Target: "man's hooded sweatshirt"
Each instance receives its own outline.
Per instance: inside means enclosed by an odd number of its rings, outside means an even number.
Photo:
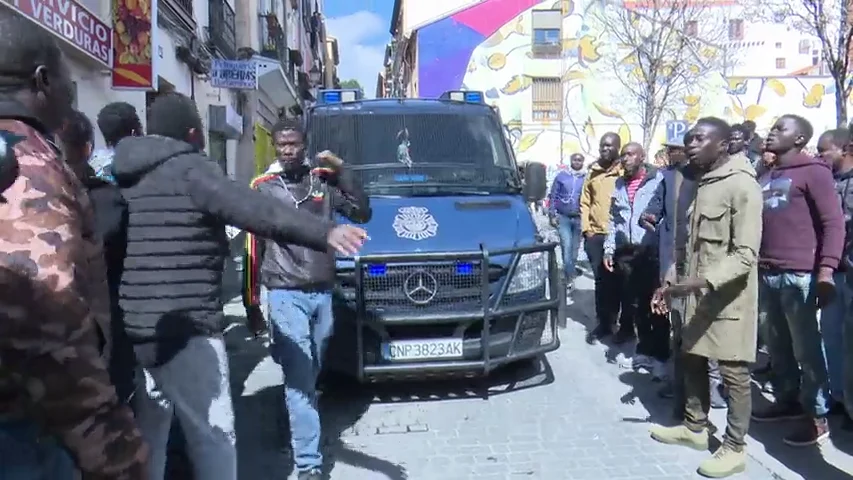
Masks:
[[[845,225],[832,173],[828,165],[802,153],[786,165],[780,165],[762,174],[759,180],[763,195],[763,230],[759,266],[764,269],[803,272],[815,272],[818,267],[837,268],[841,257],[845,238]]]
[[[299,245],[321,251],[327,250],[327,237],[333,223],[228,179],[217,164],[187,142],[159,136],[128,137],[118,144],[112,170],[128,206],[127,248],[119,295],[128,335],[135,344],[139,362],[144,366],[162,365],[170,360],[193,336],[221,334],[224,321],[221,291],[224,261],[230,251],[225,226],[231,225],[281,243]]]

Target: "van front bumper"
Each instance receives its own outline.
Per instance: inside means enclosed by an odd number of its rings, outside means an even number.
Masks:
[[[354,267],[347,277],[349,287],[337,290],[335,306],[336,332],[327,352],[332,369],[345,371],[363,382],[439,376],[483,376],[504,365],[538,356],[555,350],[560,346],[557,324],[565,296],[556,259],[556,243],[549,243],[490,252],[483,248],[473,252],[429,253],[374,255],[354,258]],[[369,279],[378,264],[390,274],[396,271],[402,272],[400,278],[408,278],[409,291],[422,272],[433,272],[426,278],[443,279],[439,288],[450,285],[444,304],[406,306],[394,292],[405,288],[403,280],[398,289],[390,280],[379,285],[385,294],[378,301],[377,284]],[[530,254],[544,256],[543,277],[533,288],[520,294],[507,294],[508,286],[523,257]],[[449,265],[473,265],[476,279],[468,279],[464,285],[451,274],[441,274]],[[439,349],[452,349],[452,355],[424,355],[393,358],[391,351]],[[498,268],[488,260],[501,256],[512,256],[508,266]],[[383,306],[382,299],[394,299],[394,306]]]

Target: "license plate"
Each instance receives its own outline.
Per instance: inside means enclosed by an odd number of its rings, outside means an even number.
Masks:
[[[461,339],[426,339],[422,340],[401,340],[388,342],[382,344],[382,350],[383,358],[390,361],[413,360],[442,359],[455,359],[462,358],[463,352],[463,343]]]

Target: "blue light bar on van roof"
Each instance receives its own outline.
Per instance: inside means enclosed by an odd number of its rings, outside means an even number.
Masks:
[[[362,99],[362,91],[359,89],[330,89],[321,91],[318,99],[318,103],[325,104],[334,104],[352,102],[357,101]]]
[[[440,99],[471,103],[484,103],[484,96],[483,92],[477,91],[446,91],[440,97]]]

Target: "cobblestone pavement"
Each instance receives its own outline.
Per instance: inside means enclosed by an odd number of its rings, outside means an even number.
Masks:
[[[647,436],[650,423],[668,419],[669,407],[654,394],[658,387],[645,375],[623,370],[610,361],[618,353],[607,345],[588,345],[583,341],[592,310],[592,281],[581,277],[568,312],[568,327],[561,331],[562,347],[541,362],[499,372],[488,380],[386,385],[329,392],[322,398],[327,464],[331,480],[375,480],[533,479],[552,480],[587,479],[696,479],[695,467],[708,454],[657,444]],[[259,344],[245,340],[245,330],[238,325],[229,334],[240,457],[240,478],[247,480],[276,480],[292,478],[287,439],[279,422],[282,395],[280,371]],[[844,463],[851,458],[833,448],[833,452],[793,450],[781,445],[782,430],[760,430],[760,441],[752,440],[749,452],[754,455],[746,473],[732,478],[761,480],[770,478],[819,480],[852,479],[853,465]],[[225,309],[236,326],[242,322],[242,308],[232,303]],[[724,418],[714,417],[716,425],[724,425]]]
[[[606,360],[614,355],[601,345],[589,346],[583,341],[585,327],[572,320],[562,334],[563,346],[538,365],[528,365],[500,372],[491,380],[400,384],[332,392],[323,397],[325,447],[331,480],[413,479],[417,480],[488,479],[697,479],[694,469],[705,454],[656,444],[648,436],[649,423],[667,417],[668,409],[654,394],[656,387],[647,376],[625,371]],[[240,447],[240,479],[287,479],[291,469],[285,435],[280,427],[281,375],[259,344],[244,341],[239,326],[229,334]],[[751,460],[748,471],[737,479],[803,478],[825,480],[852,477],[826,469],[792,476],[786,467],[773,464]],[[569,316],[582,318],[591,298],[591,281],[581,278]],[[784,454],[801,456],[799,451],[786,450]],[[807,467],[814,462],[802,461]]]

